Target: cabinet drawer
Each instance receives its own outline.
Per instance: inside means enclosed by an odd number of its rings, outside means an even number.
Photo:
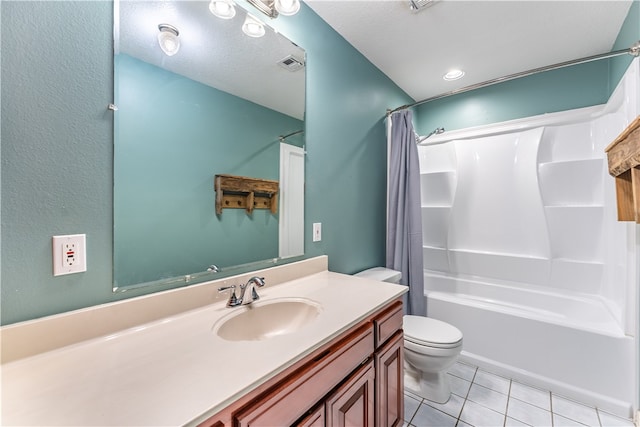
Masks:
[[[374,319],[375,343],[376,348],[382,345],[399,330],[402,329],[403,315],[403,305],[401,301],[397,301],[386,310]]]
[[[302,416],[309,408],[322,399],[325,394],[339,384],[344,378],[373,353],[374,345],[373,329],[369,322],[359,328],[351,335],[328,349],[296,374],[287,379],[253,401],[251,405],[236,415],[236,425],[240,427],[249,426],[281,426],[290,425]]]

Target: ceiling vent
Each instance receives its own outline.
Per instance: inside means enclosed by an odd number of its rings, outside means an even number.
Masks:
[[[419,12],[431,6],[439,0],[409,0],[411,10],[415,13]]]
[[[300,60],[291,55],[289,55],[283,59],[279,61],[278,60],[278,65],[292,72],[297,71],[303,68],[304,68],[304,63]]]

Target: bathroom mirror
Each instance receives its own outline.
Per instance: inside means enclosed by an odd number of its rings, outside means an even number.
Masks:
[[[265,24],[263,37],[249,37],[242,30],[249,14],[236,4],[234,18],[222,19],[212,13],[208,1],[140,1],[116,0],[114,4],[114,159],[114,292],[155,284],[195,283],[247,269],[280,262],[284,258],[303,255],[303,202],[284,204],[289,187],[303,188],[304,159],[305,51]],[[225,209],[216,215],[214,177],[217,173],[280,181],[279,208],[276,213],[266,209]],[[301,158],[293,168],[286,169],[288,160],[280,161],[284,148]],[[257,19],[269,19],[256,12],[251,12]],[[295,213],[290,210],[291,204],[299,206]]]

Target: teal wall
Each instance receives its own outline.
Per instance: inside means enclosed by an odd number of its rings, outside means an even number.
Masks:
[[[112,294],[113,114],[105,108],[113,100],[112,3],[108,1],[74,2],[1,1],[0,6],[1,22],[2,132],[1,209],[1,320],[6,324],[139,295],[161,289],[146,288],[119,294]],[[412,100],[303,4],[301,12],[293,17],[279,17],[270,24],[307,50],[306,161],[305,223],[322,222],[323,241],[311,243],[311,227],[305,229],[305,251],[308,256],[327,254],[332,271],[350,273],[384,263],[386,143],[383,118],[386,109],[408,104]],[[88,272],[53,278],[51,271],[51,237],[55,234],[87,233]],[[591,78],[585,76],[582,89],[578,83],[561,98],[540,99],[539,110],[554,111],[592,102],[596,103],[612,89],[607,82],[591,97],[580,92],[593,91]],[[504,98],[508,111],[529,110],[529,100]],[[449,124],[436,120],[422,124],[427,132],[438,126],[465,127],[464,121]],[[486,106],[484,120],[502,120]],[[601,83],[601,70],[591,70]],[[584,80],[576,72],[570,80]],[[52,28],[56,29],[52,48]],[[476,124],[483,121],[470,116]]]
[[[1,226],[2,238],[1,315],[3,324],[92,305],[111,300],[112,204],[112,113],[105,108],[113,99],[112,66],[112,4],[108,2],[2,2],[0,6],[1,20],[1,84],[2,186]],[[87,233],[88,272],[54,278],[52,274],[51,235]]]
[[[601,104],[607,101],[609,93],[609,68],[606,60],[602,60],[576,66],[564,68],[517,79],[429,102],[416,107],[415,129],[421,135],[426,135],[439,126],[448,131],[553,112]]]
[[[0,5],[1,20],[2,196],[1,315],[3,325],[161,290],[148,288],[117,294],[112,293],[113,113],[106,108],[113,100],[112,3],[108,1],[74,2],[2,1]],[[323,223],[323,241],[311,243],[311,227],[306,227],[305,250],[309,256],[328,254],[331,270],[348,273],[384,263],[386,143],[383,119],[386,108],[412,101],[405,94],[305,5],[296,16],[279,18],[271,24],[307,51],[306,146],[307,151],[305,216],[307,223]],[[87,272],[53,278],[51,263],[51,235],[87,233]],[[52,48],[51,28],[55,28],[55,48]]]
[[[414,124],[417,132],[423,136],[438,127],[443,127],[448,131],[554,112],[602,104],[606,103],[633,58],[630,54],[620,57],[572,66],[517,79],[429,102],[415,108]],[[640,39],[640,0],[634,0],[612,50],[629,48],[632,44]]]
[[[278,257],[278,216],[265,209],[256,209],[250,216],[243,209],[225,209],[220,216],[215,214],[214,174],[228,174],[275,180],[279,179],[280,136],[305,128],[301,121],[146,63],[121,53],[115,59],[118,110],[115,114],[116,143],[114,151],[114,282],[118,287],[203,271],[211,264],[224,267]],[[168,242],[182,242],[173,246]]]
[[[632,4],[622,27],[615,42],[612,50],[616,50],[627,49],[640,40],[640,0],[634,0]],[[625,55],[611,59],[610,88],[613,91],[625,72],[634,57],[630,55]]]
[[[413,101],[340,36],[303,3],[301,13],[291,17],[282,16],[270,22],[273,27],[305,49],[307,53],[307,74],[306,137],[307,151],[306,166],[305,221],[307,225],[305,236],[305,253],[310,256],[328,254],[330,270],[351,274],[367,268],[385,264],[386,207],[386,133],[384,119],[387,108],[404,104]],[[315,222],[322,222],[322,241],[313,244],[310,225]]]

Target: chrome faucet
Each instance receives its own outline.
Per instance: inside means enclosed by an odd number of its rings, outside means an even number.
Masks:
[[[255,301],[259,300],[260,298],[256,291],[255,287],[264,287],[265,285],[264,277],[252,276],[245,285],[240,286],[241,290],[240,301],[241,299],[241,304],[245,305],[250,304]]]
[[[259,295],[257,293],[255,288],[265,286],[264,277],[252,276],[245,285],[240,285],[240,295],[236,295],[236,285],[232,285],[218,288],[218,292],[222,292],[231,289],[231,293],[228,301],[226,305],[228,307],[233,307],[241,305],[247,305],[260,299]]]

